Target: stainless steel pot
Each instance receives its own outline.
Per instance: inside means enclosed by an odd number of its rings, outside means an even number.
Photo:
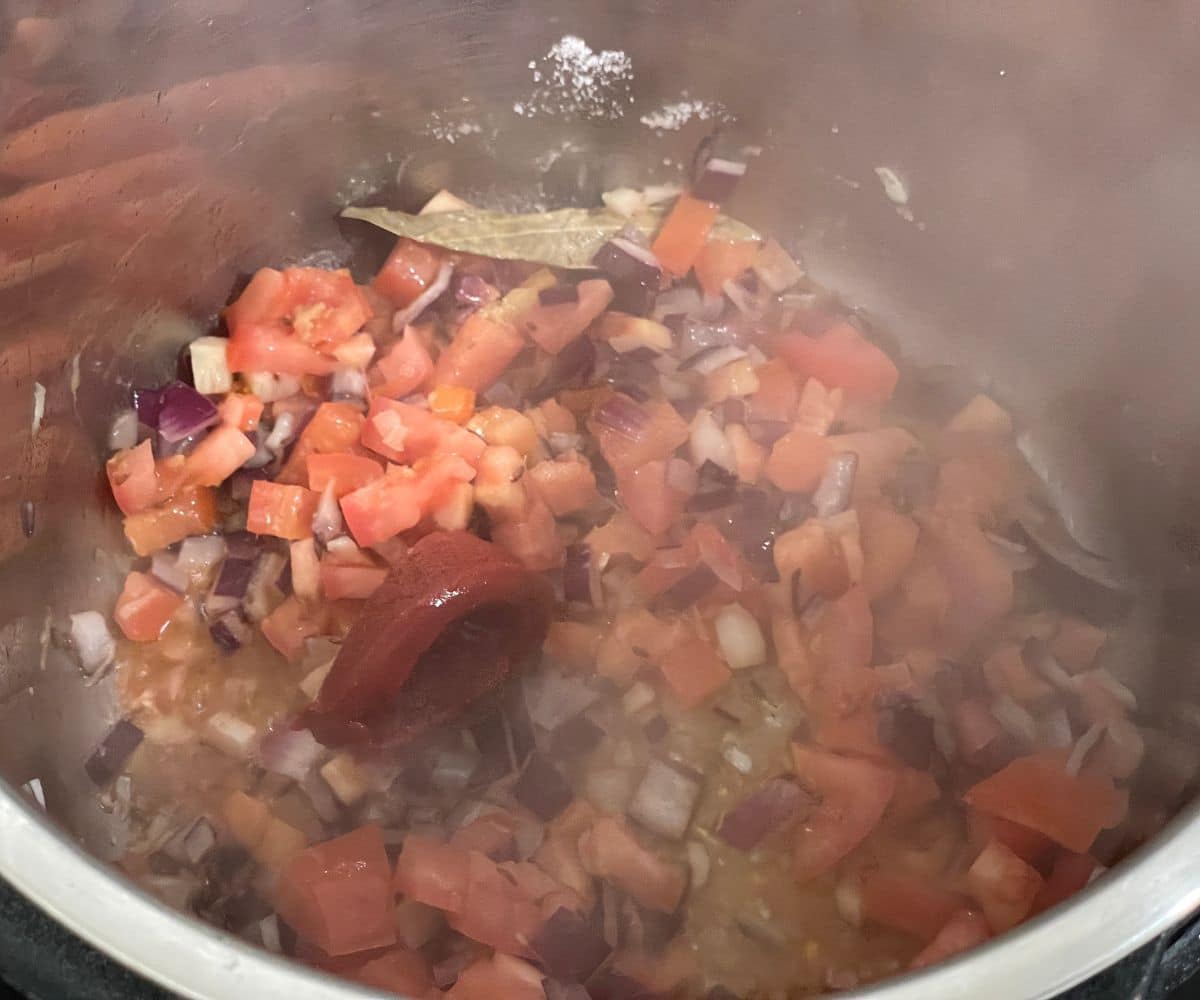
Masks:
[[[289,0],[7,4],[0,159],[0,524],[0,774],[0,874],[73,930],[128,965],[186,996],[344,997],[368,994],[259,953],[163,908],[113,875],[102,860],[120,853],[122,826],[95,803],[80,764],[113,717],[104,686],[88,690],[53,638],[67,611],[110,606],[119,528],[97,485],[107,421],[126,385],[165,375],[181,342],[204,328],[240,270],[321,250],[335,260],[350,250],[333,218],[339,204],[366,196],[409,205],[442,186],[499,204],[589,202],[605,187],[673,178],[715,116],[763,150],[737,214],[792,239],[814,274],[878,318],[912,359],[962,366],[1022,415],[1027,450],[1059,501],[1078,542],[1109,557],[1143,628],[1113,667],[1137,688],[1152,736],[1145,809],[1181,813],[1152,842],[1070,904],[951,964],[865,992],[871,997],[1044,997],[1104,967],[1200,906],[1200,819],[1186,803],[1196,772],[1199,679],[1195,614],[1200,537],[1198,454],[1200,343],[1193,329],[1200,299],[1193,269],[1200,256],[1200,141],[1190,123],[1199,81],[1200,5],[1073,2],[749,2],[641,0],[603,5],[526,0],[293,3]],[[34,776],[44,784],[51,823],[12,789]],[[890,167],[908,188],[906,205],[889,200],[874,168]]]

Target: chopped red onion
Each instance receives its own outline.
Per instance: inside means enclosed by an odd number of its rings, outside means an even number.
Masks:
[[[70,636],[84,673],[90,676],[96,675],[111,664],[115,658],[116,648],[106,617],[97,611],[86,611],[70,615]]]
[[[620,311],[641,315],[648,311],[651,303],[661,284],[662,274],[661,264],[651,251],[624,237],[616,237],[603,245],[593,258],[592,264],[609,279],[614,291],[613,307]]]
[[[729,198],[746,172],[748,164],[713,156],[704,161],[697,176],[693,180],[691,193],[696,198],[718,204],[722,204]]]
[[[652,758],[628,806],[629,815],[648,829],[660,835],[679,840],[686,832],[701,791],[701,781],[663,760]]]
[[[34,535],[36,527],[36,509],[33,501],[25,500],[20,503],[19,515],[22,533],[24,537],[30,538]]]
[[[530,948],[543,967],[550,975],[566,980],[583,981],[590,977],[608,957],[612,950],[598,927],[590,920],[571,909],[559,906],[542,925],[529,942]]]
[[[603,597],[598,576],[593,570],[590,546],[580,543],[567,546],[562,574],[564,599],[571,601],[594,605],[603,604]]]
[[[369,395],[369,387],[365,373],[359,369],[346,367],[340,367],[333,374],[330,381],[329,394],[331,401],[341,401],[354,402],[365,401]]]
[[[223,562],[212,591],[214,596],[240,599],[244,597],[255,570],[256,559],[244,558],[229,555]]]
[[[681,370],[687,369],[693,370],[702,375],[709,375],[731,363],[746,357],[748,353],[740,347],[731,344],[706,349],[693,355],[680,365]]]
[[[137,412],[132,409],[125,409],[116,414],[110,426],[108,438],[108,446],[110,450],[115,451],[132,448],[137,444],[139,422]]]
[[[438,989],[447,990],[455,984],[462,972],[466,970],[477,958],[473,951],[462,951],[434,964],[431,971],[434,984]]]
[[[564,388],[581,383],[591,375],[596,366],[596,345],[590,337],[583,336],[575,339],[554,357],[550,369],[545,376],[531,392],[531,398],[539,402],[555,394]],[[489,392],[489,400],[497,405],[504,405],[494,398],[496,385]],[[517,402],[515,395],[513,402]]]
[[[693,606],[717,584],[717,577],[707,565],[697,567],[658,596],[655,602],[655,611],[682,611]]]
[[[108,786],[123,769],[129,758],[144,739],[142,731],[128,719],[121,719],[110,731],[88,759],[84,766],[85,771],[93,783],[100,788]]]
[[[544,822],[550,822],[569,805],[573,797],[572,789],[554,763],[547,757],[539,753],[533,753],[523,772],[513,788],[513,794],[517,801]]]
[[[560,674],[554,671],[543,671],[536,674],[527,675],[522,682],[526,707],[530,720],[543,729],[552,731],[583,712],[599,700],[600,694],[577,677]]]
[[[807,817],[817,807],[817,801],[790,777],[776,777],[767,780],[761,787],[742,800],[725,814],[717,831],[718,836],[737,849],[748,851],[753,849],[771,833],[791,826]]]
[[[539,304],[543,306],[551,306],[577,303],[579,299],[578,287],[570,283],[564,282],[540,290],[538,296]]]
[[[138,420],[142,424],[152,428],[157,428],[158,422],[163,400],[163,390],[150,388],[133,388],[132,393],[133,407]]]
[[[172,443],[180,442],[207,428],[218,421],[219,417],[215,404],[193,388],[180,382],[175,382],[161,390],[157,405],[156,422],[149,421],[143,416],[139,405],[139,419],[144,422],[156,427],[163,440]],[[138,406],[138,398],[135,392],[135,406]]]
[[[553,755],[562,759],[577,759],[590,753],[604,740],[605,730],[585,715],[579,715],[556,728],[549,745],[549,750]]]
[[[667,317],[678,316],[688,316],[698,314],[702,307],[702,297],[697,289],[689,285],[676,285],[662,292],[655,298],[651,318],[661,322]]]
[[[471,274],[463,274],[454,279],[454,296],[457,304],[472,311],[497,300],[500,296],[498,290],[479,275]]]
[[[854,452],[841,452],[832,456],[828,462],[821,480],[811,499],[812,504],[819,518],[828,518],[847,510],[850,506],[859,463],[858,455]]]
[[[769,298],[761,289],[754,271],[747,271],[741,278],[726,280],[722,287],[723,292],[743,316],[756,319],[764,314],[769,304]]]
[[[717,324],[690,319],[683,323],[680,331],[678,351],[685,363],[680,366],[681,370],[687,367],[686,361],[703,352],[715,348],[730,346],[738,340],[737,332],[724,324]]]
[[[405,308],[396,312],[393,317],[393,332],[402,333],[405,327],[418,319],[426,309],[436,301],[449,286],[453,272],[453,266],[448,260],[444,260],[433,280],[417,298]]]
[[[310,731],[285,728],[270,731],[260,743],[258,754],[263,767],[268,771],[287,776],[298,782],[303,782],[312,771],[324,751],[324,747],[316,741]]]
[[[650,421],[650,416],[642,405],[632,399],[626,394],[618,392],[609,397],[595,412],[595,418],[598,424],[634,441],[640,440]]]
[[[322,493],[313,517],[312,526],[313,534],[322,542],[328,544],[344,533],[344,527],[343,520],[334,489],[335,484],[331,481]]]
[[[224,611],[210,623],[209,630],[214,643],[226,654],[233,653],[252,638],[252,629],[235,607]],[[208,609],[211,613],[211,601]],[[236,599],[229,599],[236,603]]]
[[[646,723],[643,728],[643,732],[648,742],[653,744],[661,741],[667,734],[669,730],[669,726],[665,718],[661,715],[656,715]]]

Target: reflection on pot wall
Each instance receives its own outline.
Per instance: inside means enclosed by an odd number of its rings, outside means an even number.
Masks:
[[[40,776],[52,811],[102,851],[111,852],[106,819],[85,793],[81,762],[108,724],[59,641],[67,612],[110,605],[120,575],[117,519],[99,487],[107,423],[131,384],[161,381],[184,341],[209,327],[240,273],[278,259],[345,260],[364,234],[335,220],[337,207],[353,200],[412,207],[441,186],[494,205],[592,203],[605,187],[675,179],[698,141],[716,124],[763,150],[736,213],[791,236],[813,273],[880,321],[910,357],[960,365],[1023,415],[1029,447],[1079,542],[1114,559],[1137,593],[1149,642],[1119,663],[1163,733],[1156,807],[1172,808],[1190,788],[1196,732],[1194,623],[1187,611],[1200,588],[1200,489],[1194,448],[1200,348],[1188,325],[1198,306],[1192,270],[1200,254],[1200,138],[1180,128],[1199,85],[1192,4],[915,4],[625,3],[607,6],[509,2],[444,4],[179,2],[166,7],[116,0],[78,5],[16,1],[8,5],[0,97],[5,135],[0,152],[0,426],[0,586],[4,659],[0,663],[0,768],[15,783]],[[874,168],[891,167],[905,185],[906,204],[888,198]]]

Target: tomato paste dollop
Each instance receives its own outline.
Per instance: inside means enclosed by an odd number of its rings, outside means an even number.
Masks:
[[[497,686],[540,651],[554,610],[554,590],[544,576],[531,572],[499,546],[463,531],[439,531],[423,537],[399,560],[382,586],[364,604],[314,702],[305,709],[296,725],[308,729],[325,745],[365,744],[379,746],[403,744],[461,714],[475,700]]]

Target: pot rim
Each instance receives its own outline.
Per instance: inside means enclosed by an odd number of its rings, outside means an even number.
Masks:
[[[0,876],[61,924],[127,968],[176,993],[199,1000],[228,996],[303,996],[312,1000],[347,1000],[391,995],[343,981],[257,949],[225,932],[173,910],[118,876],[0,781]],[[971,996],[979,1000],[1040,1000],[1052,997],[1090,977],[1176,925],[1200,906],[1200,802],[1191,804],[1150,843],[1066,905],[1045,914],[1005,936],[940,965],[844,995],[870,1000],[924,1000],[930,996]]]

